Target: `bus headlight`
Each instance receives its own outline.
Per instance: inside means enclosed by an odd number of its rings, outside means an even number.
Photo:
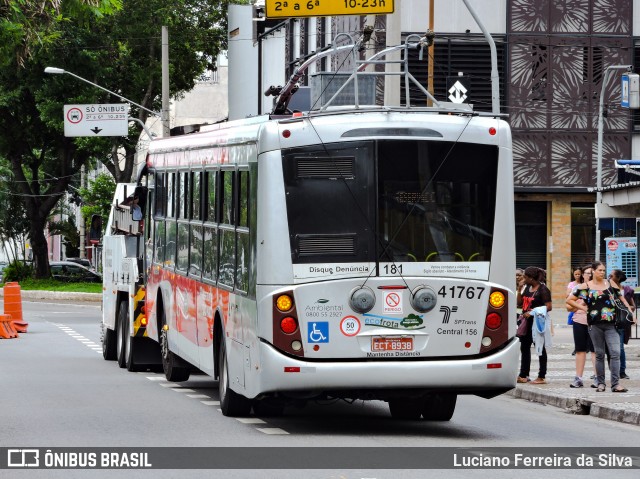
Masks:
[[[364,286],[356,289],[352,292],[349,302],[352,309],[357,312],[362,314],[370,311],[374,307],[375,303],[375,295],[373,291],[368,287]]]
[[[412,292],[411,299],[411,304],[414,310],[424,313],[431,310],[435,307],[437,299],[436,295],[434,291],[424,286],[420,286]]]

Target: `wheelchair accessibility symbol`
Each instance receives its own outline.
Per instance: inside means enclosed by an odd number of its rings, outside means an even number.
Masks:
[[[309,343],[329,343],[329,322],[312,322],[307,325],[308,329],[308,333],[307,338]]]

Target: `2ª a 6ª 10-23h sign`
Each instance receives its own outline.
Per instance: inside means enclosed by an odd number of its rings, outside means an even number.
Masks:
[[[394,0],[266,0],[265,4],[266,8],[266,18],[273,18],[306,17],[325,16],[354,15],[362,15],[394,13]]]

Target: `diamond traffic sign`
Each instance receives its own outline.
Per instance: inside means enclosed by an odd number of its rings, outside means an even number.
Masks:
[[[469,96],[470,92],[470,80],[462,76],[452,76],[447,78],[447,92],[449,101],[453,103],[468,103]]]
[[[64,105],[64,133],[66,137],[106,136],[128,136],[128,120],[129,104],[86,104],[84,105]]]

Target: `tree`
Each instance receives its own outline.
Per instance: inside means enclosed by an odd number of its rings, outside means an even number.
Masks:
[[[63,14],[63,3],[67,4],[65,9],[78,18],[85,18],[89,15],[101,15],[112,12],[121,7],[121,0],[65,0],[50,0],[46,2],[38,2],[30,0],[0,0],[0,58],[7,62],[12,56],[18,65],[23,66],[26,60],[31,57],[34,49],[53,44],[60,37],[59,23],[67,20]]]
[[[85,225],[95,215],[101,216],[103,220],[102,224],[105,225],[110,212],[111,206],[116,188],[116,184],[111,176],[106,174],[99,174],[95,179],[90,181],[88,188],[81,188],[80,193],[83,203],[81,210]]]
[[[25,257],[26,247],[29,225],[29,221],[26,216],[23,204],[15,182],[11,180],[11,173],[8,167],[0,162],[0,174],[3,178],[3,186],[0,192],[0,202],[3,206],[0,210],[0,240],[11,262],[21,257]]]
[[[174,96],[192,88],[197,77],[207,67],[214,68],[214,61],[226,38],[226,1],[200,0],[128,0],[120,10],[110,15],[108,10],[83,9],[81,0],[58,0],[59,14],[43,30],[51,40],[36,46],[32,41],[27,55],[7,57],[5,48],[0,51],[4,55],[0,60],[0,157],[8,161],[30,222],[29,234],[34,256],[36,277],[49,277],[49,269],[46,238],[44,233],[49,215],[82,165],[89,161],[102,161],[117,181],[129,181],[134,167],[134,156],[139,128],[131,125],[129,138],[64,138],[62,112],[64,104],[108,103],[113,101],[106,93],[66,75],[50,76],[43,73],[45,66],[61,67],[153,110],[158,110],[161,102],[160,27],[165,23],[173,32],[171,63],[171,90]],[[147,111],[133,107],[130,114],[144,122],[147,118]],[[37,31],[37,22],[20,24],[20,18],[12,18],[14,25]],[[116,1],[100,0],[99,4],[115,5]],[[125,156],[122,162],[119,155],[122,150]],[[3,30],[0,39],[8,34]],[[92,23],[86,20],[93,15]]]
[[[170,38],[170,94],[175,97],[194,88],[197,77],[206,69],[216,69],[215,61],[220,51],[226,47],[227,23],[226,19],[228,0],[177,0],[170,2],[163,0],[127,0],[118,12],[96,23],[91,31],[92,35],[84,39],[85,43],[82,62],[76,63],[70,62],[77,47],[75,40],[65,45],[65,54],[57,57],[52,64],[70,71],[137,103],[149,110],[161,111],[161,26],[168,26]],[[96,142],[106,154],[99,158],[117,182],[130,182],[134,172],[136,151],[141,128],[132,122],[129,136],[125,138],[117,137],[100,139]],[[69,75],[51,77],[49,81],[59,83],[69,90],[78,88],[91,94],[94,99],[92,103],[111,103],[121,101],[105,92],[83,84]],[[130,115],[145,123],[151,114],[131,104]]]

